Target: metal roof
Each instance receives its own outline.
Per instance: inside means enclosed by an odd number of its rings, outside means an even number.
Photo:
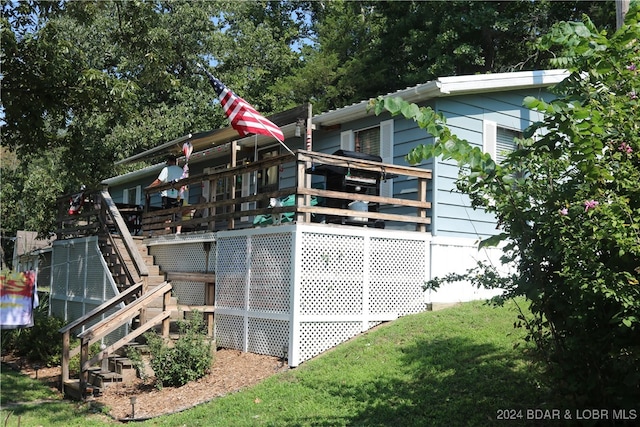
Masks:
[[[539,70],[531,71],[442,77],[429,82],[386,94],[385,97],[393,96],[403,98],[406,102],[417,103],[440,97],[469,94],[546,87],[560,82],[570,75],[566,70]],[[330,126],[358,119],[370,114],[367,109],[370,100],[364,100],[355,104],[313,116],[313,123],[317,125]]]
[[[236,130],[229,126],[227,127],[209,131],[186,135],[124,159],[114,163],[117,165],[131,163],[138,161],[151,159],[172,154],[180,156],[182,152],[182,147],[184,143],[188,141],[192,144],[194,153],[210,148],[222,145],[235,140],[242,146],[254,145],[256,136],[253,135],[248,137],[240,138]],[[295,124],[298,119],[307,119],[309,104],[304,104],[288,110],[268,117],[267,118],[281,128],[286,137],[292,137],[295,131]],[[258,145],[270,144],[274,142],[273,137],[258,135]]]

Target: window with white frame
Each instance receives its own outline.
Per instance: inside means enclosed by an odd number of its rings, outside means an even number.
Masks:
[[[383,163],[393,164],[393,146],[394,122],[391,118],[390,120],[382,121],[378,126],[342,132],[340,148],[344,150],[360,152],[368,154],[380,156]],[[380,185],[380,196],[393,197],[393,179],[385,179]]]
[[[496,163],[500,164],[510,152],[514,151],[517,147],[515,140],[517,138],[522,138],[523,134],[522,131],[499,126],[494,122],[485,120],[483,128],[483,151],[490,154]]]

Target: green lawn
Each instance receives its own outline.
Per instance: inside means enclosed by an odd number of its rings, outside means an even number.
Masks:
[[[516,314],[514,302],[510,302],[499,309],[476,301],[443,310],[404,317],[363,335],[291,370],[274,376],[253,387],[181,413],[157,418],[136,424],[156,426],[341,426],[540,425],[540,420],[526,420],[527,409],[554,409],[547,391],[540,387],[541,370],[523,356],[523,345],[514,349],[514,344],[519,343],[524,332],[512,329]],[[63,402],[13,407],[7,426],[17,426],[20,415],[21,426],[88,425],[108,425],[103,416],[92,413],[86,405]],[[15,392],[16,383],[4,383],[13,376],[2,372],[2,402],[33,400],[32,394]],[[504,409],[520,411],[523,417],[512,421],[497,420],[497,416]],[[4,421],[9,411],[3,410],[1,414]],[[22,378],[21,383],[32,384],[31,380]]]

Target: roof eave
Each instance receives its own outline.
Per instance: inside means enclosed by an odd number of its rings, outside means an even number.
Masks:
[[[386,97],[400,97],[407,102],[420,103],[439,97],[497,91],[515,90],[528,88],[547,87],[558,83],[565,79],[570,74],[565,70],[540,70],[536,71],[530,71],[445,77],[441,77],[435,80],[422,84],[387,94]],[[348,122],[362,118],[369,114],[368,107],[369,101],[367,100],[342,108],[319,114],[313,117],[313,123],[322,126],[330,126]]]

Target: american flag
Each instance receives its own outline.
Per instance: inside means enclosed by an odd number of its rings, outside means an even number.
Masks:
[[[217,93],[225,113],[229,117],[232,126],[242,137],[252,133],[272,136],[281,142],[285,141],[283,133],[279,127],[264,117],[252,106],[247,102],[225,86],[225,85],[206,70],[204,70],[212,85]]]

